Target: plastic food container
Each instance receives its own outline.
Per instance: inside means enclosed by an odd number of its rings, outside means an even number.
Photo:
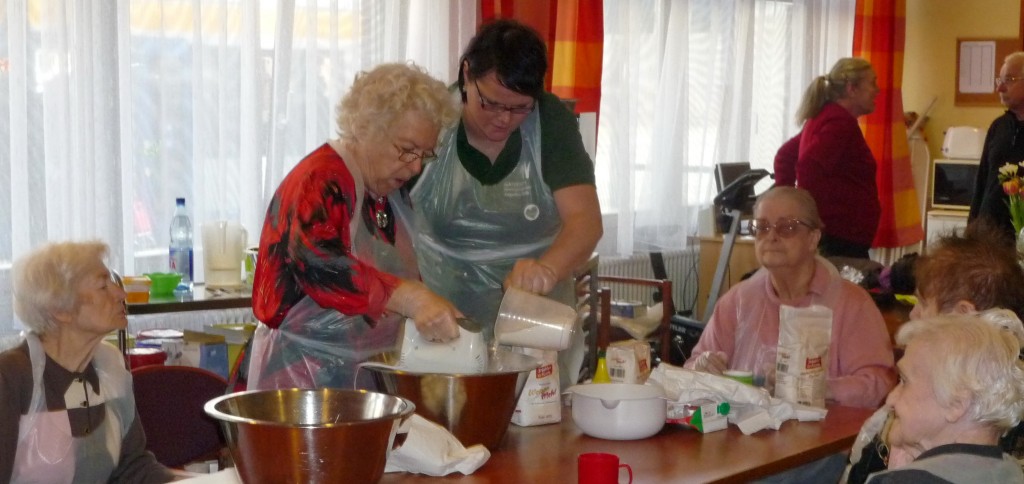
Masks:
[[[155,297],[172,297],[175,289],[181,280],[181,274],[175,273],[148,273],[147,275],[152,281],[151,294]]]
[[[130,368],[134,369],[142,366],[153,365],[164,365],[166,358],[166,354],[162,349],[147,347],[138,347],[127,350]]]
[[[598,438],[613,440],[633,440],[646,438],[652,436],[661,430],[666,422],[667,402],[662,389],[650,385],[619,383],[575,385],[566,391],[572,393],[572,415],[574,423],[586,434]]]
[[[126,302],[131,304],[142,303],[147,303],[149,300],[152,281],[147,276],[127,276],[122,279],[126,293],[127,293]]]

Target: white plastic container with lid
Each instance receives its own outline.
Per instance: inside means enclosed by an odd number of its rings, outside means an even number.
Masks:
[[[207,288],[231,288],[243,286],[242,267],[246,255],[245,251],[248,235],[244,227],[240,223],[222,220],[203,223],[201,229],[203,244],[205,284]]]
[[[954,159],[969,159],[973,160],[980,159],[984,144],[985,132],[978,128],[970,126],[954,126],[947,128],[945,133],[942,151],[944,157]]]
[[[152,329],[150,330],[140,331],[137,336],[135,344],[136,348],[154,348],[162,350],[166,355],[165,365],[182,365],[181,359],[184,351],[185,344],[184,335],[182,331],[171,329]]]

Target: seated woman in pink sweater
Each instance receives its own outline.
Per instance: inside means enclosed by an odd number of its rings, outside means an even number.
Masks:
[[[881,314],[866,291],[841,277],[832,264],[816,255],[822,226],[814,200],[806,190],[790,187],[775,187],[761,196],[755,204],[752,231],[755,236],[755,252],[762,269],[746,280],[733,287],[718,301],[710,320],[685,367],[719,374],[727,369],[753,371],[756,382],[769,385],[774,381],[775,355],[779,336],[780,306],[806,307],[814,304],[831,308],[833,316],[827,375],[826,400],[843,405],[871,408],[877,408],[895,384],[894,359],[890,338]]]

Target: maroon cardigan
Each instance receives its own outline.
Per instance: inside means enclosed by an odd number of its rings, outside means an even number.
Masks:
[[[866,142],[855,117],[840,105],[830,102],[825,105],[819,114],[805,123],[800,138],[799,154],[796,166],[797,186],[808,190],[816,201],[819,212],[825,226],[822,232],[832,237],[867,246],[873,243],[881,212],[876,180],[876,162]]]

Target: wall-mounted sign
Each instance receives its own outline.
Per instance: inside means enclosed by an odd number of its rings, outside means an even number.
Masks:
[[[955,98],[955,106],[997,106],[1001,105],[995,84],[995,80],[1006,56],[1021,49],[1022,41],[1018,38],[982,39],[978,38],[966,39],[957,38],[957,64]]]

